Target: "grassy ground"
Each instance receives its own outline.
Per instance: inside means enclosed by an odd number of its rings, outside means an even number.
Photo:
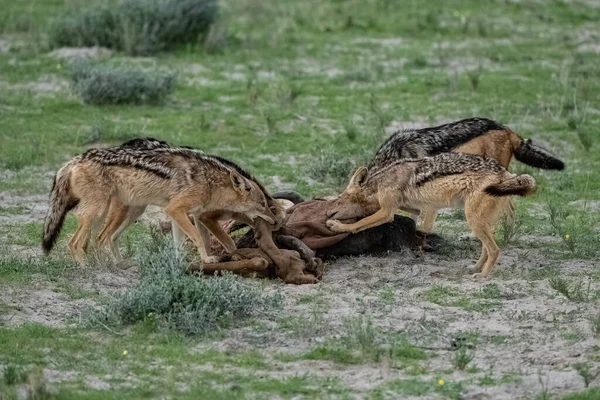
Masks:
[[[394,398],[412,396],[424,398],[599,399],[597,375],[600,367],[600,268],[596,260],[600,251],[600,157],[598,135],[600,127],[599,3],[595,1],[363,1],[223,0],[221,22],[207,49],[189,45],[153,58],[129,58],[116,53],[100,59],[108,64],[153,67],[178,72],[179,84],[174,94],[161,106],[87,106],[68,89],[69,61],[47,47],[44,33],[51,17],[86,2],[72,0],[0,0],[0,226],[0,366],[4,375],[0,396],[21,396],[45,384],[50,394],[63,398],[242,398]],[[468,238],[461,212],[441,215],[436,229],[448,243],[439,255],[394,254],[387,257],[342,260],[329,266],[322,284],[310,287],[289,287],[276,282],[250,282],[268,293],[280,291],[285,299],[280,312],[255,317],[206,336],[189,338],[144,321],[126,330],[87,329],[78,322],[81,309],[136,283],[137,273],[108,266],[80,267],[68,263],[63,239],[53,260],[40,260],[38,246],[51,177],[61,163],[89,147],[119,143],[134,136],[152,136],[182,145],[192,145],[234,160],[259,177],[271,190],[292,188],[306,195],[336,193],[354,166],[368,159],[386,135],[397,128],[432,125],[472,116],[493,118],[554,150],[568,165],[563,173],[541,172],[514,162],[512,170],[532,174],[540,186],[536,196],[517,200],[518,223],[501,225],[496,236],[503,245],[500,262],[490,282],[474,283],[463,269],[477,258],[478,244]],[[141,224],[129,230],[121,245],[130,256],[149,238],[147,225]],[[74,221],[69,218],[65,232],[73,231]]]

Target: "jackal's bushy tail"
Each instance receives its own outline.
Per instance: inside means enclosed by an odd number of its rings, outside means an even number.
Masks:
[[[510,138],[513,149],[513,153],[516,159],[521,162],[530,166],[542,169],[553,170],[563,170],[565,166],[563,162],[548,151],[538,146],[534,145],[530,139],[525,140],[519,135],[505,126],[505,130],[511,134]]]
[[[522,175],[514,176],[504,180],[497,184],[491,185],[485,188],[486,193],[493,196],[510,196],[514,195],[521,196],[526,196],[535,192],[536,188],[535,180],[529,174],[524,174]]]
[[[59,170],[55,176],[50,196],[50,204],[48,212],[44,222],[44,227],[42,241],[42,248],[45,253],[49,253],[53,247],[63,225],[67,212],[77,206],[79,199],[73,197],[70,192],[70,185],[71,167],[78,161],[78,157],[68,163]]]
[[[530,140],[524,140],[519,147],[514,150],[515,158],[519,161],[531,166],[538,168],[550,170],[563,170],[565,166],[563,162],[546,150],[538,146],[532,144]]]

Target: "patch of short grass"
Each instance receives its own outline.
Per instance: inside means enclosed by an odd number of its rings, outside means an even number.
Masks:
[[[600,396],[600,388],[590,388],[592,389],[587,389],[586,391],[579,393],[572,394],[562,397],[562,400],[597,400]]]
[[[493,376],[494,365],[493,364],[489,367],[488,371],[485,372],[484,376],[479,379],[479,384],[482,386],[494,386],[496,385],[496,381]]]
[[[0,388],[10,382],[10,392],[28,382],[34,365],[55,370],[58,374],[65,370],[71,378],[53,384],[53,393],[57,393],[58,398],[78,399],[83,398],[154,398],[176,393],[178,398],[188,399],[201,398],[220,398],[226,395],[240,397],[236,393],[252,393],[262,396],[276,396],[287,398],[299,395],[314,397],[320,394],[344,397],[349,391],[338,379],[321,377],[308,374],[286,378],[273,378],[267,373],[273,368],[266,357],[258,352],[229,351],[223,352],[207,346],[207,342],[165,331],[149,331],[138,325],[121,335],[77,329],[52,328],[38,324],[25,324],[16,328],[0,328],[0,352],[3,356],[2,381]],[[110,384],[110,388],[97,393],[85,385],[84,379],[91,376]],[[137,378],[134,386],[122,384],[129,379],[114,371],[126,371]],[[181,392],[176,382],[185,382],[190,391]],[[215,388],[214,392],[206,388]]]
[[[572,365],[575,369],[583,379],[585,387],[588,388],[591,382],[593,382],[600,374],[600,369],[596,369],[592,364],[588,362],[580,363]]]
[[[4,256],[0,256],[0,283],[21,284],[31,283],[31,276],[34,274],[43,274],[50,280],[54,280],[79,267],[71,260],[61,258],[39,257],[25,258],[12,255],[7,251]]]
[[[346,157],[341,157],[336,149],[332,147],[328,147],[319,151],[316,155],[311,163],[307,167],[307,173],[311,178],[321,182],[329,182],[329,183],[340,187],[347,183],[355,168],[355,164],[351,160]]]
[[[392,335],[386,334],[373,326],[372,321],[366,317],[360,316],[346,320],[344,327],[344,334],[339,340],[335,340],[312,349],[301,358],[307,359],[330,360],[342,364],[357,364],[373,362],[379,362],[385,359],[389,361],[393,367],[402,368],[414,366],[421,360],[425,360],[427,356],[424,350],[412,345],[401,335]]]
[[[9,228],[8,236],[12,243],[23,246],[34,247],[40,246],[41,240],[41,235],[43,224],[43,222],[29,222],[16,225],[12,225],[12,224],[6,227]]]
[[[596,256],[600,247],[600,235],[595,228],[596,220],[596,216],[592,214],[587,210],[580,211],[564,206],[553,199],[547,202],[547,206],[550,224],[555,235],[561,238],[563,248],[567,250],[571,256],[586,258],[592,258]]]
[[[522,233],[522,220],[515,216],[511,216],[504,214],[501,219],[497,226],[497,234],[500,239],[499,244],[503,246],[513,243],[518,240],[519,237]]]
[[[475,299],[468,296],[456,288],[439,284],[434,284],[421,295],[424,298],[432,303],[444,306],[460,307],[470,311],[485,312],[495,307],[501,306],[501,302],[499,302],[495,296],[499,296],[499,293],[492,288],[484,289],[477,295]]]
[[[591,300],[593,295],[590,291],[591,280],[575,282],[569,279],[558,276],[555,276],[548,279],[550,287],[570,300],[578,302],[585,302]]]
[[[176,84],[176,74],[158,71],[146,71],[139,68],[122,66],[116,67],[105,65],[94,65],[84,62],[78,62],[73,65],[71,77],[73,90],[83,99],[84,103],[95,105],[118,104],[158,104],[174,91]]]
[[[570,343],[575,343],[581,341],[586,337],[582,332],[577,329],[574,328],[570,330],[566,332],[565,332],[561,335],[564,340]]]
[[[484,285],[476,295],[478,297],[479,297],[487,299],[498,299],[502,297],[502,294],[497,284],[488,284]]]
[[[507,343],[508,339],[510,339],[510,336],[504,336],[501,335],[497,336],[493,336],[491,339],[491,343],[498,345]]]
[[[294,336],[306,339],[310,339],[324,334],[327,328],[327,324],[322,311],[317,307],[313,306],[308,316],[305,315],[301,316],[292,316],[281,318],[279,320],[278,326],[282,329],[289,332],[293,336]]]
[[[459,370],[463,370],[470,364],[474,357],[474,353],[466,346],[459,346],[459,348],[454,352],[454,356],[452,360],[454,367]]]

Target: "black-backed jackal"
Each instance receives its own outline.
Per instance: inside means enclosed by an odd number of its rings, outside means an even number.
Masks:
[[[493,233],[498,216],[508,206],[509,196],[514,195],[525,196],[535,192],[535,182],[531,176],[511,174],[494,160],[480,156],[460,153],[443,153],[436,156],[417,159],[398,160],[376,170],[372,170],[362,167],[355,172],[345,190],[339,197],[336,205],[328,214],[329,220],[327,224],[333,232],[359,232],[392,221],[395,213],[399,208],[420,210],[430,208],[464,208],[467,222],[474,233],[482,243],[482,251],[480,259],[471,270],[476,276],[487,277],[498,259],[499,251]],[[344,224],[337,220],[357,215],[370,215],[352,224]]]
[[[503,168],[507,169],[513,156],[519,161],[537,168],[553,170],[564,170],[564,163],[542,148],[533,144],[530,140],[525,140],[518,134],[507,127],[492,120],[484,118],[469,118],[434,127],[398,131],[391,135],[380,147],[368,167],[369,171],[373,172],[399,160],[432,156],[447,152],[458,152],[479,155],[495,159]],[[412,210],[416,212],[421,211],[421,230],[429,233],[432,229],[438,212],[434,207],[421,210]]]
[[[228,251],[236,250],[234,242],[220,227],[213,217],[229,213],[250,222],[260,218],[276,226],[275,217],[269,208],[264,188],[234,164],[217,156],[212,156],[187,148],[171,148],[166,143],[151,139],[136,139],[121,146],[108,149],[94,149],[74,158],[59,170],[55,177],[50,197],[50,208],[45,221],[42,246],[46,253],[51,250],[58,236],[67,212],[76,207],[79,215],[79,226],[69,242],[69,248],[76,261],[82,262],[93,228],[98,228],[109,212],[111,213],[101,233],[100,244],[110,244],[114,251],[116,237],[150,205],[161,206],[181,231],[195,244],[204,262],[214,262],[215,258],[208,256],[206,244],[209,230],[217,237]],[[197,229],[188,218],[189,213],[202,219]]]

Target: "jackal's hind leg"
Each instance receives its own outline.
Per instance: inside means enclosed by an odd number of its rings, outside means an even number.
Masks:
[[[87,251],[93,228],[104,219],[108,207],[108,200],[98,199],[93,202],[80,203],[79,208],[79,224],[75,233],[68,243],[68,246],[75,261],[80,264],[84,264],[84,256]]]
[[[113,197],[111,201],[104,226],[98,238],[100,245],[108,245],[115,262],[119,262],[123,260],[117,243],[116,242],[125,229],[133,223],[142,215],[146,208],[145,206],[126,206],[117,199]]]
[[[468,200],[465,204],[465,214],[467,221],[473,232],[482,243],[482,254],[478,262],[475,266],[481,268],[481,272],[474,273],[473,277],[480,277],[484,278],[488,277],[499,256],[499,248],[495,241],[494,234],[494,227],[500,213],[507,204],[507,198],[495,198],[480,193],[478,198]],[[482,259],[487,256],[485,260]]]

